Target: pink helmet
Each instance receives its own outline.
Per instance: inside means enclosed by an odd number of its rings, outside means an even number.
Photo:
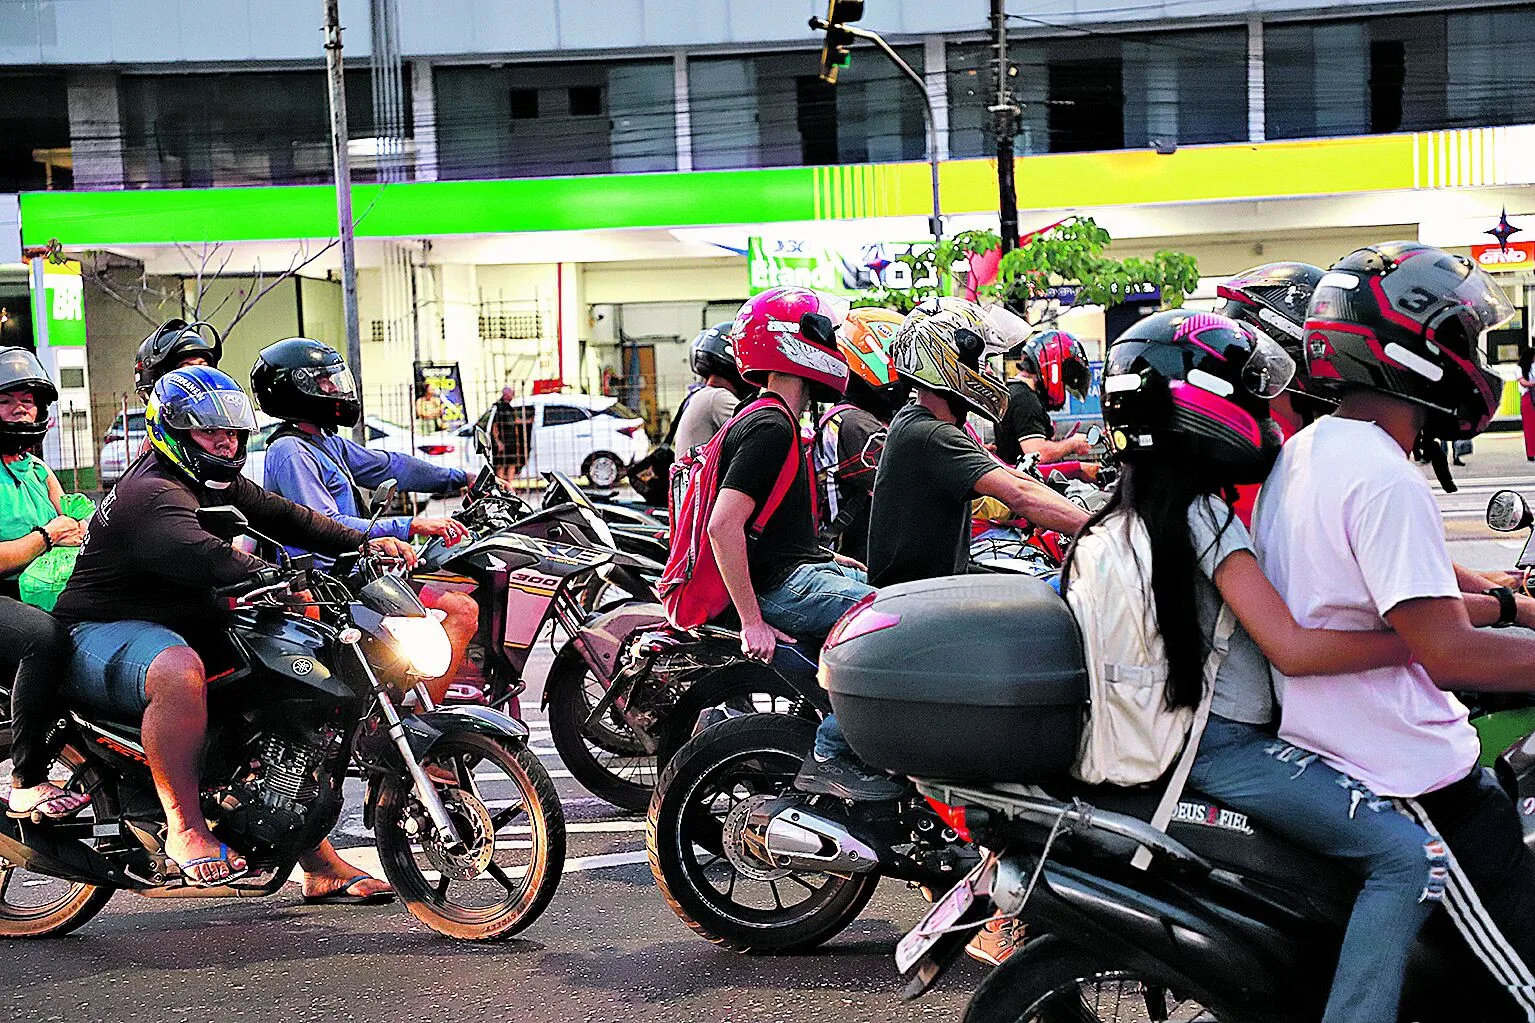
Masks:
[[[810,382],[812,396],[820,400],[835,400],[846,392],[850,374],[846,359],[840,350],[836,330],[838,316],[830,301],[812,290],[794,287],[779,287],[762,293],[745,302],[736,316],[731,335],[736,361],[742,375],[750,384],[765,385],[769,371],[794,375]]]

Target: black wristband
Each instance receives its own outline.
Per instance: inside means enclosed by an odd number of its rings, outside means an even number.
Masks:
[[[34,526],[31,531],[41,535],[45,544],[45,552],[51,550],[54,545],[52,540],[44,527],[40,526]]]
[[[1486,591],[1488,595],[1496,597],[1499,603],[1500,610],[1498,619],[1492,627],[1501,628],[1515,624],[1517,617],[1517,604],[1511,588],[1499,586]]]

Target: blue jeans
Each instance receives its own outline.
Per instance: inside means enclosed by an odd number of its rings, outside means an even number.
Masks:
[[[1189,779],[1191,786],[1258,821],[1264,828],[1318,854],[1348,860],[1365,878],[1346,931],[1325,1013],[1325,1023],[1392,1023],[1396,1021],[1407,957],[1421,927],[1444,894],[1448,868],[1444,844],[1397,810],[1394,801],[1376,796],[1363,784],[1329,767],[1315,753],[1292,746],[1253,726],[1211,716]]]
[[[839,618],[859,600],[875,590],[867,584],[865,572],[830,561],[798,566],[780,586],[757,595],[764,621],[776,628],[797,638],[822,640]],[[815,740],[815,756],[824,760],[853,753],[833,715],[828,715],[818,728]]]

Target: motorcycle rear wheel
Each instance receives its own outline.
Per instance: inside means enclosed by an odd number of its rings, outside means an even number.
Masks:
[[[115,892],[116,888],[71,882],[32,872],[0,856],[0,938],[21,938],[32,939],[62,936],[84,925],[104,908]],[[77,751],[65,746],[51,767],[49,776],[57,784],[71,791],[83,791],[81,770],[85,761]],[[11,732],[7,727],[0,734],[0,772],[9,786]],[[89,807],[72,820],[79,822],[93,819],[93,810]],[[24,902],[12,896],[28,895]]]
[[[554,784],[535,754],[523,748],[513,749],[488,736],[464,732],[444,736],[422,760],[461,836],[470,839],[471,852],[459,855],[444,849],[407,776],[389,779],[381,792],[375,824],[377,847],[386,876],[412,915],[437,933],[463,940],[488,941],[509,937],[530,925],[547,908],[562,875],[566,848],[565,818]],[[511,784],[510,800],[489,800],[489,787]],[[493,810],[487,803],[509,803]],[[449,773],[457,780],[450,784],[444,780]]]
[[[968,1003],[962,1023],[1143,1023],[1148,1020],[1166,1020],[1170,1023],[1211,1020],[1238,1023],[1234,1018],[1178,995],[1155,980],[1113,966],[1101,956],[1049,936],[1026,944],[984,979]]]
[[[646,829],[650,868],[668,905],[688,927],[715,944],[745,953],[782,954],[812,949],[838,934],[859,914],[877,887],[879,874],[814,874],[786,871],[772,880],[754,879],[740,872],[723,853],[724,819],[734,805],[749,797],[788,790],[813,739],[815,722],[779,714],[753,714],[714,724],[686,743],[664,769],[652,800]],[[786,905],[784,894],[800,899]]]

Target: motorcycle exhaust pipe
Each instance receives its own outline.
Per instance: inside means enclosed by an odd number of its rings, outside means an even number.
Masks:
[[[879,854],[871,843],[854,834],[847,824],[811,810],[796,797],[790,796],[765,803],[749,812],[741,832],[741,839],[749,856],[778,868],[845,873],[868,873],[877,870],[881,864]]]

